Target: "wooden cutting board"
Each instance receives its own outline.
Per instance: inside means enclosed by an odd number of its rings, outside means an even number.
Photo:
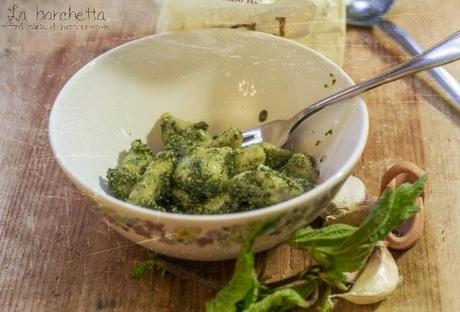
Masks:
[[[0,228],[0,311],[202,311],[205,301],[215,295],[215,290],[202,284],[197,276],[222,282],[232,274],[233,262],[205,263],[180,262],[190,273],[178,278],[170,274],[155,273],[138,280],[130,279],[130,271],[134,263],[145,258],[146,252],[107,228],[90,205],[65,178],[55,162],[48,143],[47,126],[49,112],[55,97],[67,79],[83,65],[99,54],[122,43],[153,33],[158,10],[152,1],[113,1],[105,0],[84,2],[105,14],[105,22],[92,21],[93,28],[81,29],[67,22],[45,23],[50,29],[40,29],[40,20],[35,27],[15,27],[8,24],[21,21],[21,8],[26,9],[28,21],[36,19],[37,10],[48,9],[68,10],[68,4],[50,0],[32,2],[7,0],[0,3],[0,24],[0,47]],[[402,159],[414,162],[427,171],[429,178],[426,206],[427,217],[424,237],[416,246],[397,259],[403,279],[398,291],[381,304],[360,307],[344,303],[339,306],[338,311],[455,311],[460,309],[460,266],[456,263],[460,256],[460,116],[418,77],[405,79],[370,92],[365,97],[369,107],[371,123],[368,145],[355,173],[367,183],[372,192],[376,194],[380,176],[387,165]],[[459,0],[408,0],[398,2],[390,16],[425,47],[460,28],[458,17]],[[364,29],[350,28],[348,32],[345,70],[357,81],[378,73],[399,61],[404,56],[379,33]],[[270,267],[272,274],[280,276],[294,272],[302,263],[302,255],[283,246],[277,251],[275,260]],[[454,64],[447,67],[456,78],[460,80],[460,64]],[[75,7],[86,7],[80,3],[73,3]],[[14,3],[19,7],[12,13]]]

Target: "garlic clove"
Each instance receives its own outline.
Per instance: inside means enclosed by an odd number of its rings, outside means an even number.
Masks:
[[[358,227],[367,216],[369,212],[369,209],[367,205],[359,205],[361,206],[356,206],[349,210],[343,210],[327,216],[324,220],[324,225],[339,224],[346,224]]]
[[[362,203],[366,201],[366,188],[363,182],[358,178],[354,176],[350,176],[345,182],[341,188],[332,201],[333,205],[338,208],[348,208],[354,206],[358,206]]]
[[[342,187],[336,195],[329,206],[326,210],[323,216],[326,225],[339,223],[343,223],[358,227],[368,214],[369,209],[373,204],[374,200],[367,192],[365,185],[358,177],[350,176],[345,182]]]
[[[378,245],[374,250],[366,266],[359,276],[349,292],[335,295],[332,297],[341,298],[356,304],[372,304],[383,300],[395,290],[400,280],[398,269],[396,264],[391,254],[386,247],[382,245]]]

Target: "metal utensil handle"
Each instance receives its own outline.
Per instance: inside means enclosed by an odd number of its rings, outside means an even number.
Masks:
[[[452,62],[456,60],[460,59],[460,30],[453,34],[422,53],[371,79],[354,85],[317,102],[300,112],[291,119],[292,123],[291,132],[305,119],[318,111],[336,102],[353,97],[376,87],[393,81],[408,75],[445,64]]]
[[[424,51],[407,33],[391,21],[385,20],[380,20],[378,25],[383,32],[401,46],[406,52],[412,56],[414,56]],[[447,94],[451,99],[455,107],[460,110],[460,85],[456,79],[450,75],[448,71],[443,68],[435,68],[428,71],[430,75]]]

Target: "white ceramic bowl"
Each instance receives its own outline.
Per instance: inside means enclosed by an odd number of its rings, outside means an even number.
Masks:
[[[322,55],[292,41],[256,32],[217,29],[179,32],[154,35],[130,42],[103,54],[85,66],[70,79],[57,97],[50,117],[49,132],[53,151],[64,172],[80,191],[96,202],[105,218],[114,229],[129,239],[162,254],[191,260],[217,260],[235,257],[251,223],[281,216],[281,220],[275,228],[257,240],[255,248],[258,251],[270,248],[284,239],[297,228],[311,222],[324,208],[350,173],[362,154],[368,134],[368,114],[364,102],[359,98],[329,108],[312,117],[297,130],[291,144],[293,149],[311,153],[319,162],[321,184],[314,189],[293,199],[268,207],[247,212],[213,216],[184,215],[159,212],[131,205],[109,195],[105,190],[103,182],[108,168],[116,166],[120,152],[126,150],[133,139],[138,138],[148,141],[153,149],[160,148],[157,121],[162,113],[168,112],[188,120],[209,122],[211,131],[222,131],[231,126],[247,129],[259,124],[258,115],[261,110],[268,110],[268,120],[290,117],[310,103],[352,83],[351,79],[336,65]],[[324,135],[331,128],[333,135]]]

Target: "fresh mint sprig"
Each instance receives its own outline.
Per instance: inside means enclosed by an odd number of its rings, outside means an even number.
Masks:
[[[252,305],[257,299],[260,286],[254,264],[255,258],[252,249],[255,239],[268,229],[274,226],[276,221],[255,224],[243,246],[235,265],[235,271],[233,277],[230,281],[224,288],[220,290],[216,297],[206,304],[206,312],[228,312],[241,311]]]
[[[423,177],[413,184],[405,183],[396,188],[387,190],[377,202],[359,228],[343,224],[332,225],[317,229],[307,227],[296,231],[288,241],[294,247],[305,250],[315,259],[319,266],[299,276],[299,281],[303,283],[302,287],[294,286],[279,287],[271,292],[263,291],[269,288],[258,281],[254,265],[254,256],[252,249],[255,239],[269,228],[273,226],[274,222],[260,224],[254,228],[244,244],[237,260],[233,277],[227,285],[219,291],[215,298],[206,304],[206,312],[255,312],[286,311],[294,307],[308,308],[315,303],[309,300],[321,285],[324,290],[321,301],[316,303],[322,312],[326,312],[332,310],[332,303],[330,299],[333,289],[347,290],[350,285],[345,278],[347,273],[358,271],[364,267],[369,256],[376,244],[383,239],[394,229],[398,227],[411,216],[420,210],[415,203],[415,199],[422,193],[427,177]]]
[[[324,277],[335,286],[346,291],[345,274],[360,270],[365,264],[376,243],[382,240],[394,229],[398,227],[413,214],[419,211],[419,207],[415,203],[416,198],[422,193],[427,177],[423,177],[413,184],[405,183],[396,188],[387,190],[377,202],[359,228],[355,228],[342,224],[330,226],[315,230],[309,227],[296,231],[289,241],[294,247],[308,251],[313,258],[320,263],[324,270]]]

